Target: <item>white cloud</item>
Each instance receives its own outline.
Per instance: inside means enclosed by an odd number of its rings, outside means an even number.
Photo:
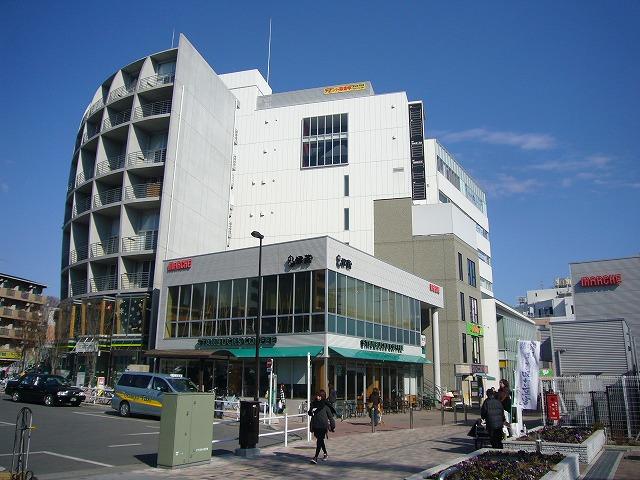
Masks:
[[[532,133],[521,133],[505,131],[494,131],[484,128],[476,128],[457,132],[443,132],[440,138],[444,141],[453,143],[457,142],[472,141],[476,141],[489,144],[513,146],[525,150],[548,150],[554,148],[556,144],[556,139],[552,136],[548,134]]]
[[[511,175],[503,174],[499,174],[494,181],[483,182],[487,185],[487,189],[493,196],[508,196],[528,193],[536,190],[540,183],[538,180],[530,178],[526,179],[518,179]]]
[[[565,161],[561,160],[557,160],[549,161],[534,165],[531,166],[531,168],[544,171],[557,172],[581,172],[577,175],[595,175],[593,172],[594,169],[601,170],[606,168],[611,164],[612,158],[604,155],[592,155],[580,160],[569,160]]]

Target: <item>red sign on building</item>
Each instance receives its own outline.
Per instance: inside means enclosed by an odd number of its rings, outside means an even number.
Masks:
[[[429,290],[434,293],[439,294],[440,292],[440,287],[437,285],[430,283],[429,284]]]
[[[560,420],[560,413],[559,398],[558,394],[553,393],[549,393],[546,395],[547,417],[550,420]]]
[[[191,268],[192,264],[192,260],[190,259],[186,259],[184,260],[180,260],[169,262],[167,265],[167,270],[168,272],[180,270],[187,270]]]
[[[580,281],[580,285],[584,288],[594,287],[601,286],[612,286],[621,284],[622,280],[621,274],[618,273],[614,274],[609,274],[594,276],[588,276],[582,277]]]

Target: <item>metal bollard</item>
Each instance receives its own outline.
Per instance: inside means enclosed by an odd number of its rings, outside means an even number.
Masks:
[[[456,404],[452,402],[453,404],[454,422],[454,424],[456,424],[458,423],[457,416],[457,406]]]
[[[466,425],[468,421],[467,412],[467,405],[463,397],[463,401],[464,415],[465,423]]]
[[[441,425],[444,425],[445,421],[444,423],[444,408],[441,402]]]
[[[409,417],[410,423],[410,429],[413,429],[413,406],[411,406],[410,411],[410,419]]]

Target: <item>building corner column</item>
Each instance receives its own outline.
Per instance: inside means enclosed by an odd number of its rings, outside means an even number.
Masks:
[[[439,333],[439,314],[437,310],[434,310],[432,316],[433,347],[433,357],[434,379],[434,383],[436,394],[441,394],[441,383],[440,360]]]

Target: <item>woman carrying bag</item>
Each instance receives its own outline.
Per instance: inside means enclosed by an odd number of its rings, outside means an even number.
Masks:
[[[307,414],[311,417],[310,424],[310,428],[317,440],[315,455],[310,462],[317,465],[318,456],[321,449],[323,452],[323,460],[327,460],[328,454],[326,449],[325,440],[328,431],[334,432],[335,428],[335,423],[334,416],[336,412],[333,408],[326,400],[326,391],[320,390],[315,397]]]

